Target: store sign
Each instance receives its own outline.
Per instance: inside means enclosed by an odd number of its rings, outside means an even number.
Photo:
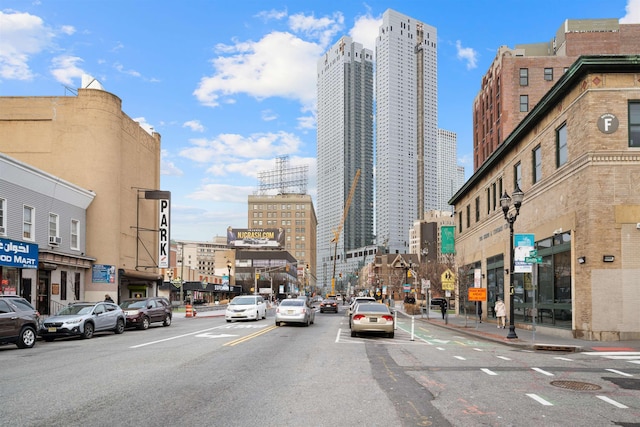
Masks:
[[[159,202],[159,233],[158,266],[160,268],[169,268],[170,260],[169,261],[170,251],[169,229],[170,219],[170,199],[161,199]]]
[[[610,134],[616,132],[619,126],[619,122],[616,116],[610,113],[607,113],[602,115],[598,118],[597,123],[598,128],[602,133],[606,134]]]
[[[10,267],[34,269],[38,269],[38,245],[36,244],[0,238],[0,265]]]
[[[92,283],[115,283],[115,266],[111,265],[95,264],[92,267]]]

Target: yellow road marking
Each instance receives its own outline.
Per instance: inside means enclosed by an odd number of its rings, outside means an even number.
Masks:
[[[248,335],[229,342],[222,345],[225,346],[234,346],[241,343],[249,340],[266,333],[272,330],[277,328],[277,326],[273,325],[271,326],[266,328]]]

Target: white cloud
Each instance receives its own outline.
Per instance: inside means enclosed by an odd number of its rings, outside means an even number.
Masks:
[[[263,121],[272,121],[277,119],[279,115],[272,110],[268,109],[266,110],[262,110],[261,113],[261,117]]]
[[[61,28],[61,32],[64,34],[69,35],[73,35],[76,31],[75,27],[68,25],[63,25]]]
[[[225,184],[221,184],[207,183],[209,184],[204,184],[198,189],[186,197],[190,199],[205,201],[241,203],[246,205],[248,199],[248,195],[253,194],[256,188],[255,186],[244,186],[244,187]]]
[[[40,53],[51,44],[55,36],[54,32],[45,26],[41,18],[27,13],[5,13],[0,10],[0,78],[11,80],[29,80],[33,79],[33,73],[29,66],[29,61],[31,57]]]
[[[141,77],[141,73],[137,71],[133,70],[129,70],[125,69],[123,65],[119,63],[116,62],[113,66],[115,69],[121,73],[135,77]]]
[[[640,0],[628,0],[625,10],[626,10],[626,15],[619,20],[620,23],[625,24],[635,24],[640,23]]]
[[[243,93],[258,99],[270,97],[280,97],[297,100],[304,106],[314,105],[316,95],[316,60],[322,53],[322,47],[314,43],[303,40],[289,33],[274,32],[265,36],[257,42],[250,41],[240,42],[230,46],[218,46],[218,52],[225,54],[212,60],[214,75],[202,78],[193,94],[204,105],[215,107],[225,100],[234,95]]]
[[[83,74],[87,73],[77,65],[84,61],[80,58],[75,56],[63,55],[52,59],[51,73],[55,78],[59,82],[66,85],[73,85],[73,78],[81,78]]]
[[[265,21],[274,20],[280,20],[284,18],[288,15],[287,9],[280,11],[273,9],[272,10],[266,11],[262,11],[255,15],[256,17],[261,18]]]
[[[309,38],[314,40],[318,40],[323,47],[327,47],[336,35],[343,30],[344,18],[341,12],[336,12],[330,17],[316,18],[312,15],[296,14],[289,17],[289,26],[292,31],[303,34]]]
[[[477,59],[478,53],[472,48],[468,48],[462,47],[461,41],[457,40],[456,42],[457,58],[466,61],[467,65],[466,66],[467,69],[473,69],[477,67]]]
[[[182,176],[184,175],[183,171],[176,166],[172,161],[168,159],[170,156],[167,150],[162,149],[161,152],[161,159],[160,163],[161,175],[172,176]]]
[[[155,131],[153,126],[147,122],[145,118],[144,117],[140,117],[138,118],[133,118],[132,120],[138,123],[147,133],[151,134]]]
[[[205,131],[205,127],[203,126],[199,120],[192,120],[184,123],[182,126],[190,129],[195,132],[200,132],[200,133]]]
[[[314,116],[304,116],[298,118],[298,128],[301,129],[314,129],[316,126],[316,120]]]
[[[253,134],[247,137],[236,134],[222,134],[211,140],[203,139],[191,139],[192,147],[181,150],[179,155],[199,163],[210,163],[216,161],[229,163],[239,159],[270,158],[274,156],[285,155],[297,152],[302,143],[296,135],[285,132],[261,133]]]
[[[379,32],[379,28],[382,24],[382,17],[375,18],[368,14],[364,15],[358,16],[355,21],[353,28],[350,30],[349,35],[355,42],[362,43],[364,47],[375,52],[375,41]]]

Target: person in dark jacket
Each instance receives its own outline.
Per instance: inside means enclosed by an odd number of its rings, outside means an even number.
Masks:
[[[111,295],[107,294],[105,296],[105,300],[103,301],[108,302],[114,303],[114,300],[109,296]]]
[[[441,308],[442,318],[444,321],[446,313],[447,312],[448,304],[446,300],[447,299],[443,299],[441,303]]]

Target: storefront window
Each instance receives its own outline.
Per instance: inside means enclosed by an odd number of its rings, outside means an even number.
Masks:
[[[542,256],[543,262],[538,265],[538,275],[539,289],[537,301],[537,321],[542,324],[548,324],[554,326],[571,328],[572,324],[571,261],[571,233],[562,233],[537,243],[538,256]]]
[[[0,267],[0,294],[5,295],[18,295],[19,285],[19,279],[20,275],[19,269],[10,267]]]

